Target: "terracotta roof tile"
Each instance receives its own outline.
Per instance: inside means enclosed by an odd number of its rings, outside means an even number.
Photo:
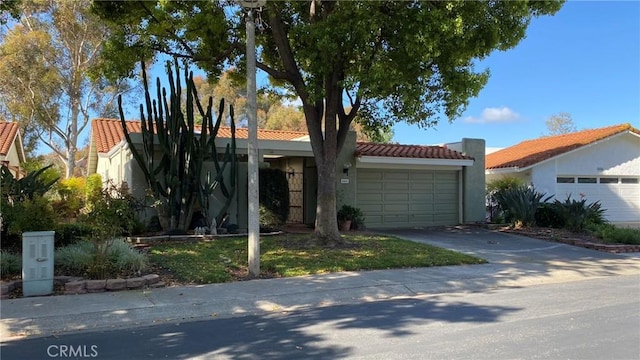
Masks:
[[[515,145],[487,155],[485,165],[485,169],[511,168],[513,167],[522,168],[527,167],[575,149],[598,141],[622,132],[629,131],[640,135],[640,131],[629,124],[621,124],[612,126],[594,129],[590,129],[572,133],[554,136],[548,136],[522,142]]]
[[[0,122],[0,155],[7,155],[16,137],[19,130],[19,126],[18,123],[12,122]]]
[[[473,159],[472,157],[466,156],[461,153],[442,146],[429,146],[409,145],[387,144],[365,143],[358,143],[357,142],[355,156],[362,156],[393,157],[402,158],[422,158],[433,159],[464,160]]]
[[[99,118],[92,121],[92,136],[96,144],[96,150],[100,153],[106,153],[124,139],[124,133],[121,125],[120,120],[110,119],[103,119]],[[262,140],[294,140],[308,135],[304,132],[272,130],[258,129],[258,138]],[[131,133],[141,133],[141,121],[126,121],[128,131]],[[244,128],[236,128],[236,139],[244,139],[248,138],[248,129]],[[218,137],[223,138],[231,138],[231,130],[227,127],[221,127],[218,133]]]

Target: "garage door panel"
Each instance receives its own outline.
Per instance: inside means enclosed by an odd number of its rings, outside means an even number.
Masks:
[[[435,173],[434,179],[438,182],[442,182],[447,183],[456,182],[457,180],[457,173],[455,172],[446,172],[442,171],[444,172],[435,172],[434,175]]]
[[[607,220],[615,222],[635,222],[639,221],[640,215],[640,184],[593,183],[589,184],[571,183],[566,184],[556,184],[556,200],[564,201],[570,193],[572,200],[579,200],[586,197],[587,203],[592,203],[599,200],[602,209],[605,209],[604,215]]]
[[[408,214],[386,214],[384,215],[383,216],[383,222],[386,224],[391,224],[394,226],[402,226],[403,224],[407,224],[409,218]]]
[[[410,175],[410,179],[413,181],[422,181],[433,182],[435,178],[434,173],[432,172],[411,172]]]
[[[383,195],[384,201],[389,202],[408,202],[410,198],[410,194],[406,193],[386,193]]]
[[[396,171],[398,172],[383,172],[383,180],[388,182],[391,181],[410,181],[411,178],[409,173],[400,171]]]
[[[405,183],[387,182],[388,183],[384,183],[384,191],[401,191],[405,192],[409,190],[410,189],[410,185],[409,183]]]
[[[438,202],[434,204],[435,211],[439,213],[444,213],[449,214],[458,212],[457,211],[457,206],[454,205],[447,202]]]
[[[434,194],[432,193],[413,193],[411,194],[410,195],[410,200],[413,202],[426,202],[430,203],[434,202]]]
[[[409,210],[409,204],[407,203],[401,203],[395,204],[391,203],[393,204],[385,204],[382,210],[386,213],[391,213],[408,214]]]
[[[415,212],[426,213],[434,211],[434,204],[432,203],[411,203],[410,206],[410,211]]]
[[[365,192],[379,192],[383,190],[383,183],[367,182],[363,181],[363,182],[358,184],[359,190],[360,190],[364,193]]]
[[[364,213],[366,225],[370,227],[391,227],[424,226],[447,224],[458,224],[458,173],[454,171],[411,171],[364,169],[359,169],[357,173],[356,186],[356,204]],[[446,206],[440,206],[445,203],[451,203]]]
[[[412,182],[410,185],[411,190],[415,192],[417,191],[424,192],[429,192],[433,191],[433,183],[416,182]]]
[[[374,181],[380,181],[384,178],[382,172],[377,171],[363,170],[358,170],[357,174],[357,178],[359,182],[361,181],[365,181],[369,180]]]

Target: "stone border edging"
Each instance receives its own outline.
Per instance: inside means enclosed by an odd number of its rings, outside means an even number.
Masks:
[[[58,276],[54,277],[54,285],[64,285],[65,288],[64,295],[70,295],[111,291],[134,290],[146,287],[153,288],[166,287],[165,283],[161,281],[160,276],[156,274],[149,274],[144,276],[125,279],[87,280],[80,277],[66,276]],[[22,280],[16,280],[7,282],[0,282],[0,299],[8,299],[10,295],[14,290],[22,288]]]

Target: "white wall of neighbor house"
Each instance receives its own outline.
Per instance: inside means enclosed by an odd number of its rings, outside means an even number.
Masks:
[[[538,191],[559,196],[562,200],[566,194],[559,194],[556,177],[561,176],[640,176],[640,137],[630,134],[621,134],[588,146],[583,147],[534,166],[530,171],[525,171],[524,174],[531,173],[529,178]]]
[[[13,177],[18,177],[19,175],[16,169],[17,168],[21,167],[21,159],[19,155],[18,149],[15,142],[10,148],[7,154],[0,159],[0,160],[8,162],[10,172],[15,176]]]
[[[599,201],[604,209],[607,220],[616,223],[640,223],[640,137],[630,133],[623,133],[589,145],[585,146],[548,160],[519,172],[504,170],[498,170],[491,174],[487,174],[487,183],[503,176],[515,176],[522,179],[528,184],[532,184],[539,192],[554,196],[558,200],[563,201],[569,196],[576,201],[586,197],[587,203]]]

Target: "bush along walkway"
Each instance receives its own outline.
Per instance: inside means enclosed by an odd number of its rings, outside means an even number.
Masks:
[[[50,295],[70,295],[111,291],[132,290],[146,288],[154,288],[165,287],[166,285],[157,274],[149,274],[143,276],[124,279],[89,280],[78,277],[66,276],[56,276],[54,279],[54,292]],[[14,280],[12,281],[2,281],[0,284],[0,299],[4,299],[22,297],[22,280]]]

